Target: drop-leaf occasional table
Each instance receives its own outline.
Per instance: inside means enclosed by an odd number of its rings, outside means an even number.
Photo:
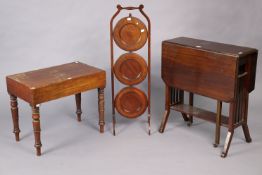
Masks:
[[[247,121],[248,109],[248,101],[249,93],[254,90],[255,84],[257,57],[258,51],[252,48],[236,46],[232,45],[207,41],[183,37],[179,37],[171,40],[164,41],[162,44],[162,78],[166,85],[166,101],[165,106],[166,110],[160,128],[160,132],[164,132],[165,126],[171,109],[181,112],[184,119],[190,127],[193,120],[193,116],[212,122],[216,123],[215,141],[214,146],[217,147],[220,139],[220,126],[224,126],[228,128],[228,132],[221,157],[226,157],[228,152],[235,128],[242,126],[246,140],[246,142],[251,142]],[[217,100],[217,112],[215,113],[202,109],[193,106],[193,94],[202,95]],[[229,103],[229,116],[221,116],[222,102]],[[184,104],[184,91],[189,92],[189,104]]]

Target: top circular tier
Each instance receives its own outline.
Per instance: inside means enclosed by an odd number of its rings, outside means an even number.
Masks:
[[[121,49],[128,51],[135,51],[143,47],[145,44],[147,40],[147,29],[144,23],[139,19],[135,17],[129,16],[130,17],[125,17],[119,20],[115,26],[114,28],[113,35],[115,42]]]

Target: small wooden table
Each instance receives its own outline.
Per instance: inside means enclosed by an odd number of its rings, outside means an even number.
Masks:
[[[190,127],[193,120],[193,116],[212,122],[216,123],[215,141],[214,146],[217,147],[220,139],[220,126],[224,126],[228,128],[228,132],[221,157],[226,157],[228,152],[235,128],[242,126],[246,140],[246,142],[251,142],[247,121],[248,109],[248,101],[249,93],[253,91],[255,86],[255,81],[257,58],[258,51],[252,48],[236,46],[232,45],[207,41],[183,37],[179,37],[171,40],[164,41],[162,44],[162,78],[166,85],[166,92],[165,113],[160,128],[160,132],[164,132],[165,126],[171,109],[181,112],[184,119]],[[217,100],[217,112],[213,113],[193,106],[193,93]],[[229,116],[221,116],[222,102],[230,103]],[[184,104],[184,91],[189,91],[189,104]]]
[[[7,90],[10,95],[11,103],[11,109],[14,128],[14,132],[16,141],[19,141],[19,132],[20,134],[19,123],[18,108],[17,97],[20,98],[29,103],[32,108],[33,127],[34,131],[36,153],[39,157],[41,154],[41,146],[42,146],[40,138],[40,123],[39,104],[52,100],[71,95],[75,95],[76,105],[77,110],[76,111],[78,121],[81,121],[81,116],[82,112],[81,107],[81,92],[93,89],[98,88],[99,119],[100,131],[102,134],[104,131],[104,89],[106,85],[106,75],[105,71],[79,62],[75,62],[52,67],[28,72],[12,75],[6,77],[7,86]]]

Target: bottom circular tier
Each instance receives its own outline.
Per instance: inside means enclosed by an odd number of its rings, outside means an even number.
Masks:
[[[127,118],[135,118],[143,114],[145,111],[147,107],[147,97],[144,92],[138,89],[139,88],[129,87],[125,87],[118,93],[115,99],[115,106],[117,111],[123,116]]]

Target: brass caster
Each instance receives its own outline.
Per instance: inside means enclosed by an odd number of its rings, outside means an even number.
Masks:
[[[251,137],[250,139],[246,140],[247,143],[251,143],[252,141]]]
[[[217,148],[215,147],[218,147],[218,144],[214,143],[213,146],[213,147]]]
[[[227,156],[225,152],[222,152],[221,155],[222,158],[225,158]]]
[[[164,131],[163,127],[162,129],[161,127],[159,130],[160,133],[163,133]]]

